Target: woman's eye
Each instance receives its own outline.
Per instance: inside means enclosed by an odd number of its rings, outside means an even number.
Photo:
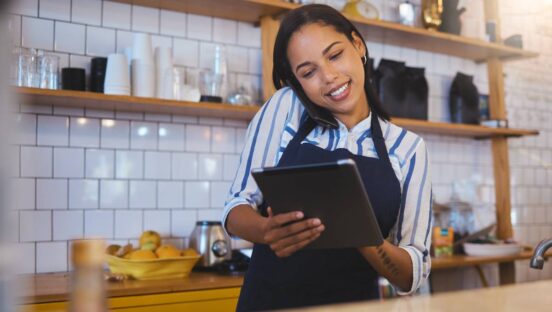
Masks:
[[[344,51],[341,51],[337,53],[331,56],[330,55],[330,60],[334,60],[340,57],[343,52]]]
[[[310,71],[309,71],[303,74],[302,77],[304,78],[308,78],[313,75],[311,74],[315,71],[312,70]]]

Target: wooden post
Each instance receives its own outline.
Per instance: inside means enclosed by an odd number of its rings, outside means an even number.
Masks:
[[[492,138],[493,170],[494,168],[495,188],[496,216],[497,220],[497,236],[501,239],[513,238],[513,233],[511,221],[511,205],[509,155],[508,143],[505,137]],[[491,119],[507,119],[504,91],[504,75],[502,62],[497,58],[493,58],[487,61],[488,70],[489,90],[489,107]],[[500,22],[500,18],[497,0],[485,0],[485,21],[493,21],[495,26],[497,41],[501,43]],[[515,266],[513,262],[499,264],[500,280],[500,284],[502,285],[515,283]]]
[[[265,16],[260,19],[261,35],[262,61],[262,71],[263,93],[263,100],[266,102],[275,91],[272,79],[273,59],[273,50],[276,37],[280,25],[280,21],[271,16]]]

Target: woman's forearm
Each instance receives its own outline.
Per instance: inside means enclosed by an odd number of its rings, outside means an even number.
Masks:
[[[363,247],[358,249],[364,257],[378,273],[389,280],[393,284],[399,287],[401,290],[406,291],[410,290],[413,278],[412,261],[407,251],[392,244],[385,240],[382,245],[375,247]]]
[[[256,243],[264,243],[264,239],[263,237],[264,233],[263,229],[267,219],[263,217],[249,205],[238,205],[232,209],[227,217],[226,224],[226,228],[230,233],[248,241]]]

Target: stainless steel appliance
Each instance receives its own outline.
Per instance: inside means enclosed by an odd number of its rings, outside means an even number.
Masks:
[[[193,248],[199,252],[202,257],[196,266],[203,267],[212,267],[226,260],[231,259],[232,253],[231,240],[225,232],[220,221],[198,221],[191,235],[189,244],[190,248]]]

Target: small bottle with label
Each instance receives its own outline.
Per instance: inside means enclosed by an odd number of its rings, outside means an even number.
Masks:
[[[105,282],[103,269],[105,242],[102,240],[78,240],[72,242],[72,262],[74,269],[71,276],[69,312],[103,312],[108,311],[105,289]]]

